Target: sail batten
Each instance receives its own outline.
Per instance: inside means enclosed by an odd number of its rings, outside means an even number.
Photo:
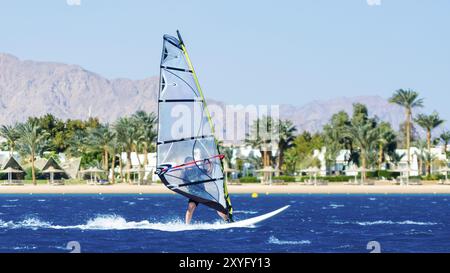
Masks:
[[[232,212],[231,204],[225,184],[222,163],[223,155],[219,154],[216,138],[214,136],[214,127],[196,74],[181,37],[178,32],[178,39],[168,35],[164,35],[160,69],[160,85],[158,103],[157,174],[165,185],[170,189],[186,197],[215,209],[231,216]]]

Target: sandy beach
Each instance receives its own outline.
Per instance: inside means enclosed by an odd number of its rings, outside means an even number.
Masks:
[[[342,183],[335,183],[323,186],[312,186],[293,183],[286,185],[266,185],[254,184],[232,185],[228,186],[229,192],[233,194],[250,194],[254,193],[263,194],[421,194],[450,194],[450,185],[445,185],[431,184],[403,186],[397,185],[346,185]],[[103,186],[97,185],[66,185],[62,186],[40,185],[35,186],[31,185],[17,186],[0,186],[0,194],[169,194],[173,193],[162,184],[144,185],[140,186],[136,185],[121,184]]]

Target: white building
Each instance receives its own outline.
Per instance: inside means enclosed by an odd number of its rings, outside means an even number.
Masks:
[[[354,176],[358,174],[358,166],[351,162],[349,164],[350,150],[341,150],[336,158],[335,165],[329,170],[327,170],[326,161],[325,159],[326,149],[324,146],[321,150],[314,150],[313,156],[319,160],[321,164],[320,171],[320,175],[324,176],[330,173],[328,172],[339,173],[344,174],[350,176]],[[420,167],[419,169],[420,162],[419,157],[420,153],[419,149],[415,147],[411,147],[410,150],[411,161],[409,175],[412,176],[419,176]],[[400,156],[404,155],[398,164],[399,165],[392,168],[402,170],[407,170],[408,168],[407,149],[397,149],[396,154]],[[446,162],[447,158],[442,147],[431,148],[431,153],[432,157],[440,161]],[[432,172],[439,172],[439,167],[433,165]],[[422,171],[425,172],[425,168],[426,167],[422,166]],[[424,166],[425,162],[422,162]],[[385,169],[384,167],[381,169]]]
[[[144,179],[150,179],[150,177],[152,181],[156,181],[160,178],[155,174],[157,161],[156,157],[156,153],[148,153],[147,156],[147,165],[144,166]],[[140,168],[140,166],[139,161],[142,165],[144,162],[145,156],[146,155],[142,154],[137,155],[135,152],[131,152],[131,168],[136,170]],[[126,152],[121,154],[121,159],[123,163],[123,165],[124,171],[128,160],[127,161],[127,156]],[[116,166],[116,170],[118,173],[118,166]]]

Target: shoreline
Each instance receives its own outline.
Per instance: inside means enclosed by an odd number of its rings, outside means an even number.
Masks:
[[[450,185],[445,185],[431,184],[403,186],[397,185],[346,185],[342,183],[334,183],[329,185],[319,186],[312,186],[296,184],[278,185],[245,184],[241,185],[228,185],[229,194],[251,194],[255,193],[262,194],[450,194]],[[117,184],[115,185],[70,185],[58,186],[44,185],[4,186],[0,186],[0,195],[7,194],[176,194],[161,184],[143,185],[142,186],[125,184]]]

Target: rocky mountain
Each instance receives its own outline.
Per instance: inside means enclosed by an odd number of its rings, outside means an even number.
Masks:
[[[23,61],[12,55],[0,53],[0,124],[8,124],[24,120],[30,116],[41,116],[47,113],[51,113],[62,119],[85,119],[91,116],[98,117],[104,122],[114,122],[118,117],[131,114],[138,110],[153,111],[157,110],[157,99],[158,77],[152,77],[142,80],[117,79],[109,80],[95,73],[86,70],[79,66],[45,62]],[[368,107],[371,115],[376,115],[381,119],[392,123],[396,130],[403,119],[403,112],[401,108],[388,103],[386,99],[376,96],[366,96],[364,97],[343,97],[307,103],[302,106],[286,105],[280,105],[280,114],[282,118],[293,120],[300,131],[306,130],[315,132],[320,131],[323,125],[328,122],[332,115],[341,110],[351,113],[352,104],[356,102],[365,103]],[[226,104],[220,102],[213,102],[222,107]]]
[[[22,61],[12,55],[0,54],[0,124],[11,123],[24,120],[29,116],[39,116],[49,113],[64,119],[71,118],[87,119],[89,116],[98,117],[103,121],[112,122],[120,116],[133,113],[138,109],[153,111],[156,107],[158,81],[157,77],[136,81],[125,79],[119,79],[109,80],[75,65],[27,61]]]

